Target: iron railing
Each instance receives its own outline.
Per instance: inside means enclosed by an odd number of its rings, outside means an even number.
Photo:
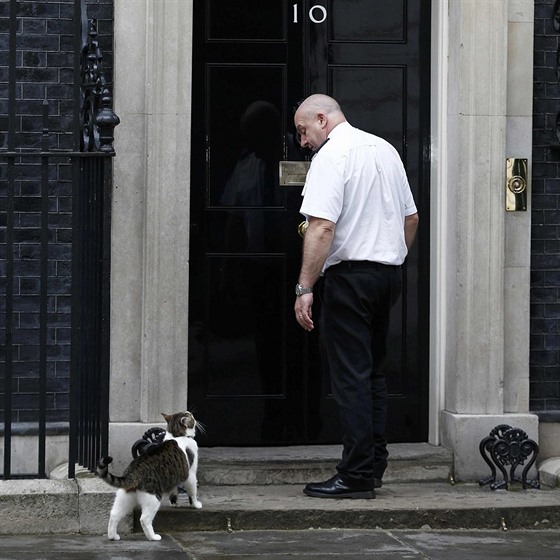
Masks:
[[[40,150],[22,149],[16,142],[17,105],[16,100],[16,37],[18,26],[15,0],[10,0],[9,33],[9,69],[7,135],[7,150],[0,151],[0,161],[5,169],[6,188],[5,205],[6,222],[2,259],[5,264],[5,293],[3,357],[0,361],[0,384],[3,380],[3,433],[4,445],[3,478],[48,476],[46,464],[47,434],[62,428],[47,421],[47,380],[48,360],[50,235],[49,222],[53,213],[49,207],[50,170],[55,166],[67,164],[72,171],[72,241],[71,347],[69,395],[69,423],[65,426],[69,437],[68,460],[68,477],[74,477],[76,463],[92,470],[99,456],[107,453],[108,441],[110,219],[113,142],[113,130],[120,120],[111,110],[111,91],[102,69],[102,54],[97,41],[97,22],[86,18],[86,0],[74,0],[74,114],[73,151],[49,150],[49,102],[45,100],[42,106],[42,140]],[[14,322],[17,303],[14,285],[16,268],[22,261],[15,249],[22,230],[17,220],[16,189],[18,177],[26,173],[36,173],[40,189],[40,261],[38,306],[39,322],[38,366],[33,365],[31,375],[37,382],[37,419],[33,433],[38,437],[37,470],[14,474],[12,467],[13,436],[25,431],[19,422],[14,422],[14,353],[16,346],[14,339]]]

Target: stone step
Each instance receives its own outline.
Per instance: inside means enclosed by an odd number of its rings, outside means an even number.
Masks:
[[[341,446],[323,445],[321,446],[299,446],[248,448],[221,447],[217,448],[200,448],[199,457],[198,480],[201,485],[216,486],[295,484],[303,484],[308,482],[326,480],[336,473],[335,468],[340,459],[342,451]],[[452,467],[452,453],[445,448],[431,445],[427,443],[416,443],[412,444],[393,444],[389,446],[389,465],[383,479],[384,483],[401,482],[439,482],[449,480]]]
[[[206,531],[293,530],[341,528],[356,529],[491,529],[550,529],[560,527],[560,490],[549,488],[522,490],[520,484],[512,485],[509,490],[491,490],[473,483],[452,485],[448,482],[415,482],[394,484],[388,483],[376,491],[376,499],[367,500],[310,498],[303,494],[301,484],[218,486],[199,486],[199,495],[203,509],[190,508],[187,496],[180,495],[178,507],[163,505],[156,517],[154,524],[156,531],[170,533],[202,530]],[[137,516],[134,531],[140,531]]]

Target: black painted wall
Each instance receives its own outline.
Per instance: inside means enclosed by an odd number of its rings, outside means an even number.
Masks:
[[[538,413],[542,420],[560,421],[560,139],[556,135],[556,124],[560,111],[560,91],[557,54],[560,42],[560,32],[555,29],[553,17],[558,2],[554,0],[535,0],[534,71],[533,168],[532,186],[531,307],[530,398],[530,410]]]
[[[15,3],[17,18],[16,75],[16,150],[35,151],[41,148],[42,126],[42,103],[45,98],[49,103],[49,146],[51,150],[73,150],[74,25],[73,21],[75,0],[19,0]],[[35,165],[17,166],[15,188],[14,289],[13,419],[15,423],[36,421],[38,409],[40,249],[40,170],[35,159]],[[49,229],[47,371],[47,422],[64,422],[68,420],[70,359],[71,220],[71,170],[67,159],[52,160],[49,170]],[[0,4],[0,151],[8,148],[7,127],[9,64],[9,21],[12,2],[3,0]],[[0,367],[5,364],[6,258],[6,158],[0,161]],[[107,80],[112,80],[112,58],[113,0],[88,0],[88,15],[99,20],[99,38]],[[0,422],[4,420],[4,387],[1,368],[0,373]]]

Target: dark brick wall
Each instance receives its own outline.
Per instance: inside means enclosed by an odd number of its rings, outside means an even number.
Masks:
[[[74,25],[73,21],[75,0],[18,0],[16,4],[17,22],[16,57],[16,123],[15,146],[18,151],[35,151],[41,148],[42,128],[42,103],[45,98],[49,105],[49,146],[51,150],[73,150]],[[16,164],[14,212],[13,353],[13,422],[36,422],[38,415],[40,252],[40,223],[41,189],[39,159],[26,159],[24,164]],[[51,159],[49,169],[48,278],[47,387],[47,421],[52,422],[67,421],[69,405],[71,286],[71,242],[72,176],[68,158]],[[9,20],[12,3],[4,0],[0,4],[0,151],[8,148],[7,126],[9,65]],[[2,157],[0,175],[0,366],[5,366],[6,282],[6,240],[7,160]],[[107,78],[111,80],[112,56],[113,0],[88,0],[88,15],[99,19],[99,41],[104,57],[104,68]],[[0,377],[0,422],[3,418],[4,380]]]
[[[530,365],[530,408],[544,419],[560,421],[560,142],[555,133],[557,119],[560,114],[560,87],[557,72],[557,53],[560,42],[560,34],[553,26],[553,14],[556,0],[535,0],[534,72],[533,169],[532,187],[531,340]]]

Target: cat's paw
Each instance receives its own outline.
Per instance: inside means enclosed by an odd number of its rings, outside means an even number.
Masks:
[[[196,500],[192,500],[192,507],[193,507],[197,509],[201,509],[202,507],[202,503],[200,501]]]
[[[120,536],[116,533],[114,534],[110,534],[108,535],[108,539],[112,541],[118,541],[120,540]]]
[[[160,541],[162,539],[161,535],[157,534],[155,534],[148,540],[156,541]]]

